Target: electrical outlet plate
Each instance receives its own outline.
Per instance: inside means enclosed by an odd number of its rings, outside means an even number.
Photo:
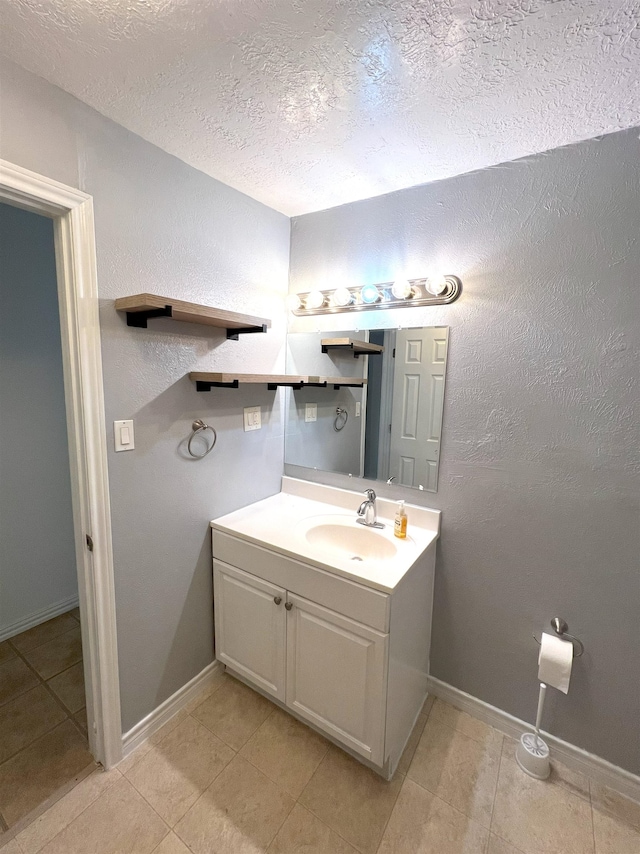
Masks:
[[[244,431],[247,432],[261,429],[261,410],[260,406],[244,407]]]
[[[306,403],[305,406],[305,422],[317,422],[317,404],[313,403]]]

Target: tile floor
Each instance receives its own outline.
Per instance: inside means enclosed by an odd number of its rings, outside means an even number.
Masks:
[[[79,616],[75,609],[0,643],[0,832],[17,823],[90,765],[94,764],[87,745],[85,703]]]
[[[441,701],[427,702],[393,781],[386,782],[233,678],[220,674],[212,685],[121,764],[109,773],[96,771],[6,844],[3,854],[290,854],[640,854],[640,806],[564,767],[556,766],[551,780],[541,783],[523,775],[513,761],[514,741]]]

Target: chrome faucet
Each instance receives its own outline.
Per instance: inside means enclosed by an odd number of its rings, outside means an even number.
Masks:
[[[375,502],[376,500],[376,492],[372,489],[367,489],[364,494],[367,496],[367,500],[363,502],[358,509],[357,513],[358,515],[357,522],[368,527],[383,528],[383,524],[377,521],[377,514]]]

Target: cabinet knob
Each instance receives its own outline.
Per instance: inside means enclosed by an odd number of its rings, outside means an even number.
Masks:
[[[282,599],[280,596],[276,596],[275,598],[274,596],[274,602],[276,605],[280,605],[282,601]]]
[[[288,612],[289,611],[292,609],[293,605],[294,604],[290,602],[286,602],[285,604],[285,608]]]

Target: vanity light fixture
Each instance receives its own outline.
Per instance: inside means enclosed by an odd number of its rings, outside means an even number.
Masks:
[[[286,304],[290,311],[295,311],[303,307],[303,303],[298,294],[289,294],[286,298]]]
[[[380,301],[381,297],[381,294],[377,286],[372,284],[367,284],[360,290],[360,297],[363,303],[367,305],[372,305]]]
[[[306,310],[312,310],[316,311],[322,309],[326,302],[326,292],[315,290],[307,294],[304,303]]]
[[[411,284],[408,280],[399,279],[393,283],[391,290],[392,296],[399,300],[405,300],[414,296],[415,292]]]
[[[345,307],[351,304],[353,300],[353,297],[348,287],[339,287],[333,292],[332,299],[332,305],[340,307]]]
[[[359,311],[448,304],[457,300],[463,290],[461,280],[455,275],[427,277],[353,287],[340,287],[333,290],[316,290],[306,293],[293,294],[287,304],[294,315],[301,316]]]
[[[442,275],[428,278],[425,281],[425,288],[431,295],[438,296],[444,292],[447,288],[447,277]]]

